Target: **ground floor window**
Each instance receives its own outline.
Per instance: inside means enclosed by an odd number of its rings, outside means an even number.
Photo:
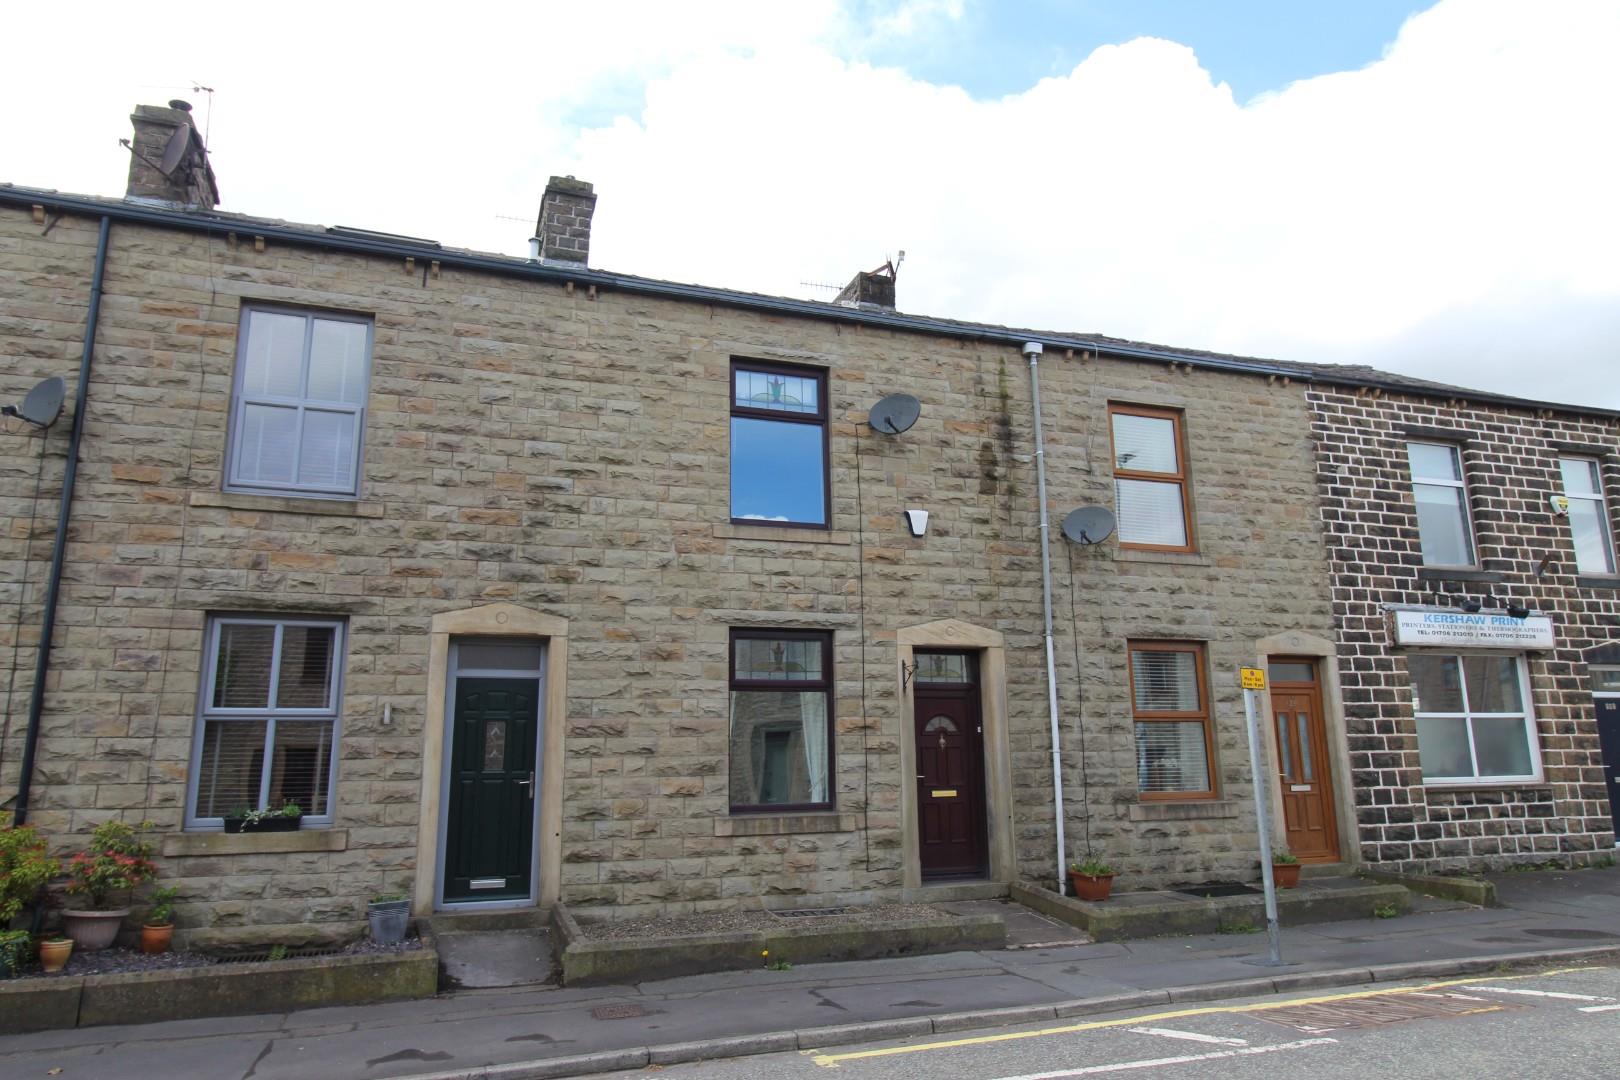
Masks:
[[[1412,653],[1408,655],[1423,782],[1439,784],[1485,781],[1539,781],[1540,762],[1522,655]]]
[[[832,728],[831,721],[831,632],[739,629],[731,633],[729,772],[731,809],[735,810],[831,809]]]
[[[330,824],[342,658],[343,622],[333,619],[220,616],[208,621],[200,714],[189,786],[189,824],[206,827],[244,811],[298,804],[308,824]]]
[[[1139,641],[1128,645],[1139,790],[1143,799],[1154,800],[1215,797],[1211,757],[1210,718],[1203,644],[1194,642]]]

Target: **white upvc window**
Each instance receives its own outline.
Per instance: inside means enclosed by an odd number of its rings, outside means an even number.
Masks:
[[[187,827],[219,827],[226,816],[239,816],[241,811],[279,808],[290,802],[301,808],[305,825],[332,824],[345,623],[332,618],[221,616],[210,619],[207,631],[198,725],[194,742],[188,796]]]
[[[245,307],[241,319],[232,406],[226,489],[253,493],[280,493],[333,498],[356,497],[369,377],[373,325],[366,317],[257,306]]]
[[[1566,456],[1559,459],[1564,494],[1568,501],[1568,516],[1576,558],[1577,570],[1582,573],[1607,575],[1615,573],[1615,556],[1607,508],[1603,492],[1600,464],[1597,459],[1589,457]]]
[[[1462,567],[1475,565],[1476,559],[1461,458],[1457,446],[1443,443],[1408,442],[1407,452],[1424,565]]]
[[[1542,770],[1524,658],[1514,654],[1449,654],[1413,652],[1407,656],[1417,729],[1420,760],[1424,784],[1445,785],[1541,781]]]

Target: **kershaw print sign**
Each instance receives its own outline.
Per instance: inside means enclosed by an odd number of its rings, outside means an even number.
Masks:
[[[1543,616],[1515,617],[1502,613],[1435,610],[1400,610],[1391,613],[1395,640],[1398,645],[1470,647],[1516,649],[1551,649],[1554,645],[1554,632],[1550,618]]]

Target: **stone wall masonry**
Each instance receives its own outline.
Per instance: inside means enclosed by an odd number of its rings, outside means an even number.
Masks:
[[[415,865],[431,617],[502,600],[570,620],[565,734],[562,899],[585,916],[674,914],[744,905],[798,906],[899,898],[902,874],[896,629],[951,618],[1004,633],[1019,876],[1049,880],[1055,869],[1028,372],[1016,349],[927,335],[560,286],[448,268],[435,278],[388,259],[115,224],[31,818],[64,850],[110,815],[181,830],[208,613],[339,613],[349,620],[335,818],[345,840],[315,851],[168,855],[163,873],[181,887],[180,927],[200,939],[318,940],[357,927],[367,896],[410,888]],[[1186,409],[1200,553],[1180,559],[1053,545],[1071,850],[1089,841],[1141,885],[1253,875],[1255,847],[1236,668],[1261,637],[1295,629],[1327,638],[1332,628],[1302,391],[1254,377],[1050,353],[1042,366],[1053,520],[1082,502],[1113,505],[1106,404],[1117,399]],[[360,499],[351,503],[223,493],[223,455],[241,304],[254,300],[370,314],[376,325]],[[842,832],[726,835],[726,646],[729,626],[830,627],[835,633],[835,791]],[[728,365],[734,355],[829,368],[832,526],[828,534],[728,525]],[[1213,817],[1140,819],[1123,646],[1132,636],[1208,641],[1221,793]],[[27,213],[0,210],[0,350],[8,394],[47,374],[75,374],[95,223],[68,217],[46,233]],[[25,696],[66,423],[45,438],[12,432],[1,445],[0,615],[21,628],[16,657],[0,652],[14,704]],[[923,419],[903,437],[877,436],[863,421],[873,401],[902,388],[924,401]],[[0,781],[14,791],[23,712],[12,707]],[[928,537],[911,539],[900,517],[908,506],[932,511]],[[42,440],[46,452],[39,514],[29,503]]]
[[[1612,854],[1614,842],[1586,668],[1588,651],[1614,641],[1620,620],[1620,591],[1578,581],[1567,522],[1551,515],[1548,496],[1562,492],[1557,459],[1562,448],[1586,447],[1600,455],[1611,518],[1620,479],[1615,462],[1620,440],[1614,422],[1549,410],[1511,409],[1396,395],[1381,396],[1324,389],[1309,392],[1324,518],[1331,560],[1334,616],[1340,635],[1341,674],[1364,860],[1395,870],[1428,871],[1488,867],[1553,858],[1581,862]],[[1494,596],[1487,609],[1518,603],[1552,617],[1557,647],[1527,656],[1545,783],[1459,789],[1423,786],[1406,661],[1385,630],[1385,604],[1453,604],[1467,597],[1480,601],[1486,589]],[[1458,432],[1481,568],[1500,577],[1496,582],[1419,581],[1422,560],[1405,450],[1409,427]]]

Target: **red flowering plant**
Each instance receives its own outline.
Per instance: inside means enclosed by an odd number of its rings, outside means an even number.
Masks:
[[[121,821],[111,820],[94,829],[89,847],[69,859],[66,868],[68,879],[66,892],[86,897],[88,910],[108,910],[107,897],[112,893],[132,889],[156,876],[157,866],[151,859],[155,846],[143,837],[153,825],[148,821],[134,827]]]

